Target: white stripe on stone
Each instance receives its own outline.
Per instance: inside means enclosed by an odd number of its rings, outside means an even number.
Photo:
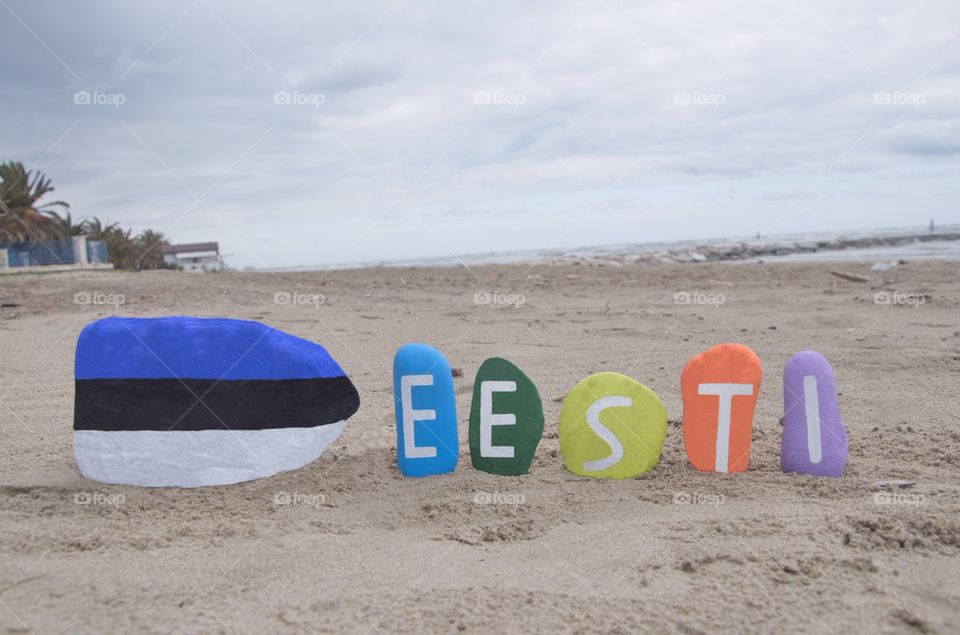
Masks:
[[[270,476],[276,473],[300,468],[316,460],[333,441],[340,436],[346,424],[345,420],[333,424],[302,428],[277,428],[256,430],[142,431],[118,431],[74,430],[74,453],[81,473],[87,478],[105,483],[126,484],[153,487],[197,487],[237,483]]]

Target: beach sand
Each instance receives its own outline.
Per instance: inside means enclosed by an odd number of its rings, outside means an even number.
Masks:
[[[291,273],[186,274],[97,272],[4,276],[0,282],[0,312],[0,520],[0,624],[8,633],[183,632],[774,632],[849,633],[956,632],[960,625],[960,263],[915,262],[873,275],[862,264],[716,264],[661,266],[525,265]],[[356,383],[363,403],[342,437],[318,460],[305,468],[247,484],[194,490],[147,489],[99,484],[79,477],[72,456],[73,361],[76,338],[84,324],[107,315],[153,316],[183,314],[256,319],[326,346]],[[623,481],[595,481],[567,473],[558,454],[557,429],[562,396],[589,373],[609,370],[626,374],[656,390],[668,410],[668,435],[660,463],[651,473]],[[730,475],[700,474],[685,461],[681,429],[680,372],[689,357],[723,341],[741,341],[755,350],[765,365],[748,473]],[[402,479],[396,470],[391,371],[393,351],[408,340],[437,346],[463,375],[456,378],[462,456],[456,473],[422,479]],[[473,470],[465,441],[473,374],[490,355],[510,358],[534,380],[544,400],[546,430],[528,476],[498,477]],[[782,366],[791,354],[810,347],[832,361],[850,441],[849,464],[840,480],[781,474]],[[120,307],[75,303],[75,295],[125,301]],[[834,277],[830,268],[871,276],[863,284]],[[700,301],[723,300],[722,305],[674,303],[678,292]],[[907,489],[874,485],[891,479],[916,483]],[[295,294],[290,304],[275,304],[276,293]]]

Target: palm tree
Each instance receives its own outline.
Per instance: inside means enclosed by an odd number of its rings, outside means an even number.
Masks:
[[[0,239],[12,241],[54,239],[60,237],[57,221],[51,215],[56,216],[54,207],[69,208],[68,203],[61,201],[57,201],[40,204],[40,199],[54,190],[49,179],[39,172],[32,172],[25,169],[22,163],[11,161],[0,165]]]
[[[107,246],[107,258],[117,269],[152,269],[165,268],[160,247],[170,244],[168,239],[163,233],[150,229],[143,230],[139,235],[133,236],[131,230],[121,228],[118,223],[107,223],[95,216],[83,223],[83,232],[90,240],[103,241]]]
[[[109,235],[120,229],[118,223],[114,223],[104,224],[98,217],[94,217],[86,221],[86,235],[92,240],[106,240]]]
[[[62,216],[56,212],[51,212],[50,216],[56,223],[58,232],[65,240],[75,236],[82,236],[87,235],[89,227],[86,219],[74,223],[71,214],[68,212]]]
[[[170,244],[168,239],[163,233],[150,229],[146,229],[138,235],[136,241],[138,250],[140,254],[138,265],[140,269],[154,269],[163,268],[165,265],[161,251],[161,248]]]
[[[129,269],[135,267],[140,254],[130,229],[122,230],[114,224],[110,230],[105,233],[101,239],[106,242],[108,253],[108,259],[117,269]]]

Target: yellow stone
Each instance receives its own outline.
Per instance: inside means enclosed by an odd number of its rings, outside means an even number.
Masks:
[[[597,478],[628,478],[650,470],[657,465],[665,439],[667,419],[663,404],[655,392],[631,378],[612,372],[601,372],[582,379],[565,397],[560,415],[559,432],[560,451],[566,468],[575,474]]]

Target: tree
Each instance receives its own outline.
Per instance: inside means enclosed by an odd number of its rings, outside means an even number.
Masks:
[[[136,268],[140,254],[136,242],[132,236],[129,229],[123,230],[118,227],[115,227],[104,234],[101,239],[107,244],[108,260],[118,269],[127,269]]]
[[[152,229],[145,230],[133,237],[131,230],[121,228],[118,223],[105,222],[96,217],[75,222],[68,210],[59,214],[55,208],[69,209],[69,205],[63,201],[41,202],[41,198],[54,191],[49,178],[38,172],[33,172],[25,169],[22,163],[11,161],[0,165],[0,241],[69,240],[73,237],[84,235],[94,241],[101,241],[106,244],[108,260],[118,269],[154,269],[166,267],[161,254],[161,247],[171,244],[165,235]]]
[[[57,226],[57,230],[61,237],[65,239],[69,239],[75,236],[80,236],[87,235],[89,229],[87,220],[85,219],[75,223],[72,218],[69,212],[62,216],[56,212],[51,212],[50,216],[54,221]]]
[[[150,269],[167,268],[161,253],[161,248],[170,244],[169,241],[164,234],[147,228],[136,237],[137,247],[140,254],[139,268],[144,269]]]
[[[119,230],[119,225],[115,223],[104,224],[98,217],[94,217],[87,221],[86,220],[87,228],[86,235],[92,240],[106,240],[109,235],[113,232]]]
[[[107,258],[118,269],[157,269],[166,267],[161,254],[161,247],[170,244],[165,235],[152,229],[143,230],[138,236],[133,236],[131,230],[122,228],[116,223],[106,223],[95,217],[86,222],[86,234],[89,239],[101,241],[107,245]]]
[[[58,207],[66,209],[70,206],[61,200],[40,204],[40,199],[54,191],[50,179],[45,177],[42,173],[26,170],[22,163],[11,161],[0,165],[0,239],[12,241],[55,239],[61,237],[53,208]]]

